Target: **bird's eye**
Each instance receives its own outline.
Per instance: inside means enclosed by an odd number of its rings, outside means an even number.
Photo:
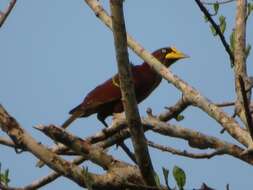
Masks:
[[[166,53],[166,49],[162,49],[162,53]]]

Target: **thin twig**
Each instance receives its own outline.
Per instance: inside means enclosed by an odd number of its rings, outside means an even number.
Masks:
[[[201,0],[202,3],[206,5],[213,5],[217,3],[221,5],[222,4],[227,4],[235,1],[237,0],[223,0],[219,1],[215,0],[215,2],[209,2]]]
[[[17,146],[18,147],[24,147],[35,156],[40,159],[44,161],[49,167],[62,174],[70,179],[74,181],[81,186],[86,187],[86,185],[84,185],[88,182],[83,178],[83,170],[79,167],[75,165],[68,162],[57,155],[51,152],[45,147],[40,143],[37,142],[30,134],[26,132],[26,130],[19,125],[15,118],[14,118],[8,114],[8,113],[0,103],[0,126],[3,131],[6,132],[13,141]],[[97,179],[97,175],[89,174],[92,179],[95,180],[99,180],[101,179]]]
[[[1,13],[0,16],[0,29],[2,27],[7,18],[14,7],[16,3],[17,0],[11,0],[6,10],[7,11],[1,12],[0,13]]]
[[[50,183],[55,180],[61,176],[61,174],[56,172],[51,172],[51,173],[46,176],[45,176],[34,181],[30,184],[23,187],[23,190],[31,190],[38,189]],[[76,158],[72,161],[70,162],[73,164],[78,165],[85,161],[86,159],[83,157],[80,156]]]
[[[185,150],[183,151],[179,150],[169,146],[165,146],[155,143],[151,141],[148,141],[148,145],[152,147],[160,150],[163,151],[169,152],[173,154],[182,156],[197,159],[209,159],[213,157],[218,155],[222,155],[226,154],[227,151],[222,150],[224,149],[219,149],[214,151],[210,153],[192,153]]]
[[[92,146],[89,142],[73,135],[61,128],[59,128],[53,125],[48,125],[50,126],[39,126],[35,128],[41,131],[49,137],[55,141],[59,142],[63,144],[80,155],[84,156],[85,157],[94,163],[98,165],[107,170],[113,167],[116,167],[117,164],[122,165],[124,165],[124,162],[120,162],[116,160],[111,156],[104,152],[102,148],[96,148]]]
[[[14,148],[18,148],[16,146],[11,139],[4,137],[0,137],[0,144],[10,147]]]
[[[225,38],[223,34],[220,29],[220,28],[212,18],[212,17],[209,12],[205,7],[200,0],[195,0],[195,2],[196,2],[200,9],[208,19],[211,24],[214,28],[216,32],[220,38],[221,41],[224,47],[230,58],[231,64],[232,65],[234,65],[234,57],[233,53],[230,48],[228,43],[227,43]]]
[[[225,102],[221,103],[216,103],[215,105],[218,107],[225,107],[234,106],[235,104],[235,102]]]

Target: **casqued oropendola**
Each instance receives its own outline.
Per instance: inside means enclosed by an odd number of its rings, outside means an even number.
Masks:
[[[111,78],[106,81],[88,93],[88,94],[84,99],[82,103],[70,111],[71,116],[68,120],[63,123],[62,127],[66,128],[76,119],[80,117],[87,117],[91,115],[96,113],[99,120],[107,127],[105,120],[106,118],[114,113],[119,113],[124,111],[123,105],[121,99],[121,93],[119,83],[119,78],[118,73]],[[145,98],[149,96],[152,91],[161,83],[162,77],[155,71],[145,62],[140,65],[131,65],[136,97],[137,103],[142,102]],[[167,47],[156,50],[151,54],[158,59],[161,63],[168,67],[178,60],[184,58],[189,57],[184,54],[173,47]]]

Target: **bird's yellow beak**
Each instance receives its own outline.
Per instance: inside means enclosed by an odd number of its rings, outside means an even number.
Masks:
[[[165,58],[168,59],[178,59],[189,58],[189,56],[183,53],[175,48],[171,48],[172,50],[172,51],[166,54]]]

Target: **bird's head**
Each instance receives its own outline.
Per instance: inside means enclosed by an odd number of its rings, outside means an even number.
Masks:
[[[176,47],[163,47],[165,48],[161,48],[152,53],[154,57],[155,57],[162,63],[167,67],[168,67],[177,61],[177,60],[185,58],[186,58],[190,57],[188,56],[175,48]]]

